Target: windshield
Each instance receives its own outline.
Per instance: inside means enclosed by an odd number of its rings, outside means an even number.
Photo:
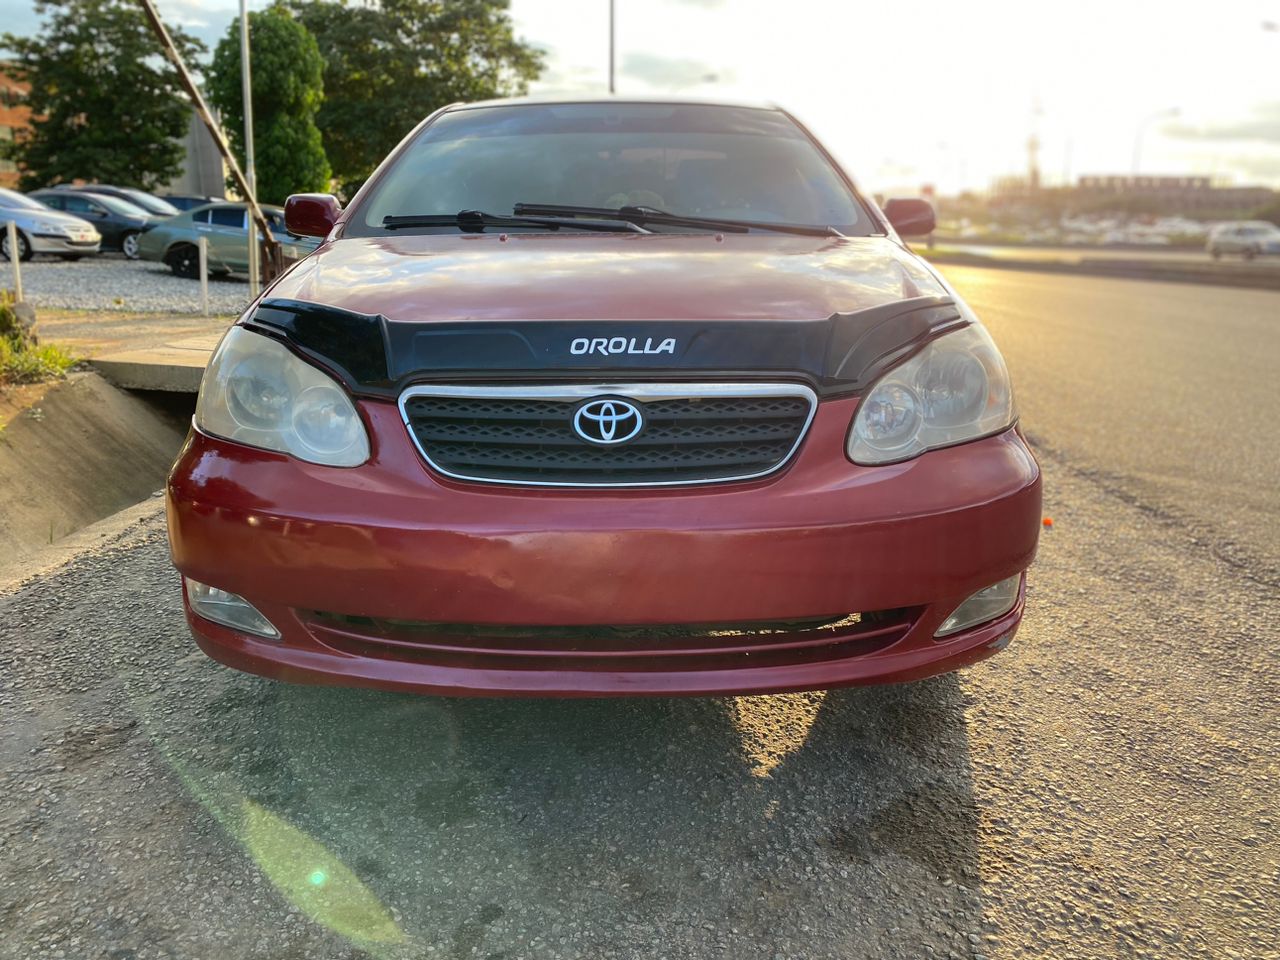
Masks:
[[[117,215],[131,217],[148,217],[151,215],[146,210],[132,203],[110,195],[89,192],[84,195]]]
[[[592,103],[500,106],[460,110],[443,115],[425,129],[380,180],[349,221],[347,235],[378,235],[387,216],[454,214],[465,209],[510,215],[517,202],[602,207],[644,206],[683,216],[834,227],[842,233],[867,234],[873,227],[850,188],[809,137],[784,113],[774,110],[709,105]],[[457,226],[419,228],[431,232],[454,232]]]
[[[25,196],[15,191],[0,188],[0,208],[19,209],[48,210],[48,208],[37,200]]]
[[[146,211],[159,216],[171,216],[180,213],[179,209],[168,202],[164,200],[134,189],[127,189],[123,192],[128,194],[129,201]]]

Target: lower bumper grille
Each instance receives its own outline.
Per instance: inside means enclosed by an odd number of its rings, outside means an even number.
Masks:
[[[843,659],[879,651],[904,638],[919,614],[919,609],[908,608],[793,621],[774,621],[731,624],[612,625],[551,627],[437,623],[349,616],[317,611],[304,615],[308,628],[320,642],[340,652],[376,658],[497,669],[654,671],[684,671],[780,666]]]
[[[816,408],[816,395],[800,384],[673,384],[582,385],[514,387],[420,386],[407,389],[401,399],[401,412],[411,436],[428,463],[446,476],[472,481],[561,486],[641,486],[721,482],[761,477],[780,468],[796,452]],[[595,442],[583,436],[581,411],[607,403],[609,416],[623,417],[608,427],[632,434],[624,439]]]

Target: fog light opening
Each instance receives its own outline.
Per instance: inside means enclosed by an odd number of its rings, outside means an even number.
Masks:
[[[936,640],[968,628],[997,618],[1009,612],[1016,604],[1022,577],[1020,573],[975,592],[957,607],[943,622],[934,634]]]
[[[238,631],[270,639],[280,639],[280,631],[250,603],[238,595],[184,577],[187,598],[194,612],[203,618]]]
[[[1007,647],[1014,637],[1016,630],[1008,630],[993,641],[986,645],[988,649],[999,651]]]

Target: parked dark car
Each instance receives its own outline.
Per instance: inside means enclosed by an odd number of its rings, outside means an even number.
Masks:
[[[118,198],[138,206],[150,215],[161,218],[175,215],[180,212],[179,208],[166,200],[136,188],[97,184],[87,184],[79,186],[60,184],[53,189],[85,191]]]
[[[121,250],[128,259],[138,259],[138,237],[165,218],[151,215],[131,202],[112,196],[80,190],[62,189],[43,189],[28,194],[53,209],[68,213],[92,223],[102,236],[102,249]]]
[[[213,203],[221,202],[223,198],[210,196],[165,194],[159,198],[183,212]]]

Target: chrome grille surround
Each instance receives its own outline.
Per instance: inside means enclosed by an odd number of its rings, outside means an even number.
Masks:
[[[398,406],[408,434],[426,463],[435,471],[451,479],[511,486],[610,488],[679,486],[733,482],[761,478],[777,471],[790,462],[806,436],[817,409],[817,394],[801,383],[704,382],[690,383],[676,382],[495,385],[430,384],[410,386],[401,393]],[[463,401],[453,406],[454,420],[466,420],[467,403],[509,405],[519,436],[519,421],[530,420],[526,448],[544,442],[560,448],[567,459],[599,458],[600,450],[576,438],[568,421],[574,408],[592,398],[619,397],[636,402],[650,419],[678,405],[671,401],[741,401],[746,416],[768,410],[770,400],[780,401],[791,411],[771,418],[775,421],[792,420],[790,432],[774,430],[760,445],[769,444],[767,461],[750,464],[742,470],[663,479],[657,469],[653,479],[542,479],[535,475],[510,476],[454,463],[440,452],[457,438],[425,440],[418,434],[430,417],[416,415],[415,400]],[[703,442],[704,458],[718,459],[732,468],[734,457],[731,445],[742,442],[751,429],[738,422],[727,429],[723,437],[695,437],[695,443]],[[608,449],[620,453],[622,461],[646,445],[640,439]],[[563,422],[563,433],[548,434],[547,420]],[[509,424],[494,424],[493,431],[499,434],[513,430]],[[696,432],[699,416],[686,420]],[[456,423],[445,426],[456,434],[460,431]],[[538,416],[538,406],[546,405],[545,415]],[[800,404],[784,404],[787,399],[799,400]],[[735,420],[731,412],[720,420]]]

